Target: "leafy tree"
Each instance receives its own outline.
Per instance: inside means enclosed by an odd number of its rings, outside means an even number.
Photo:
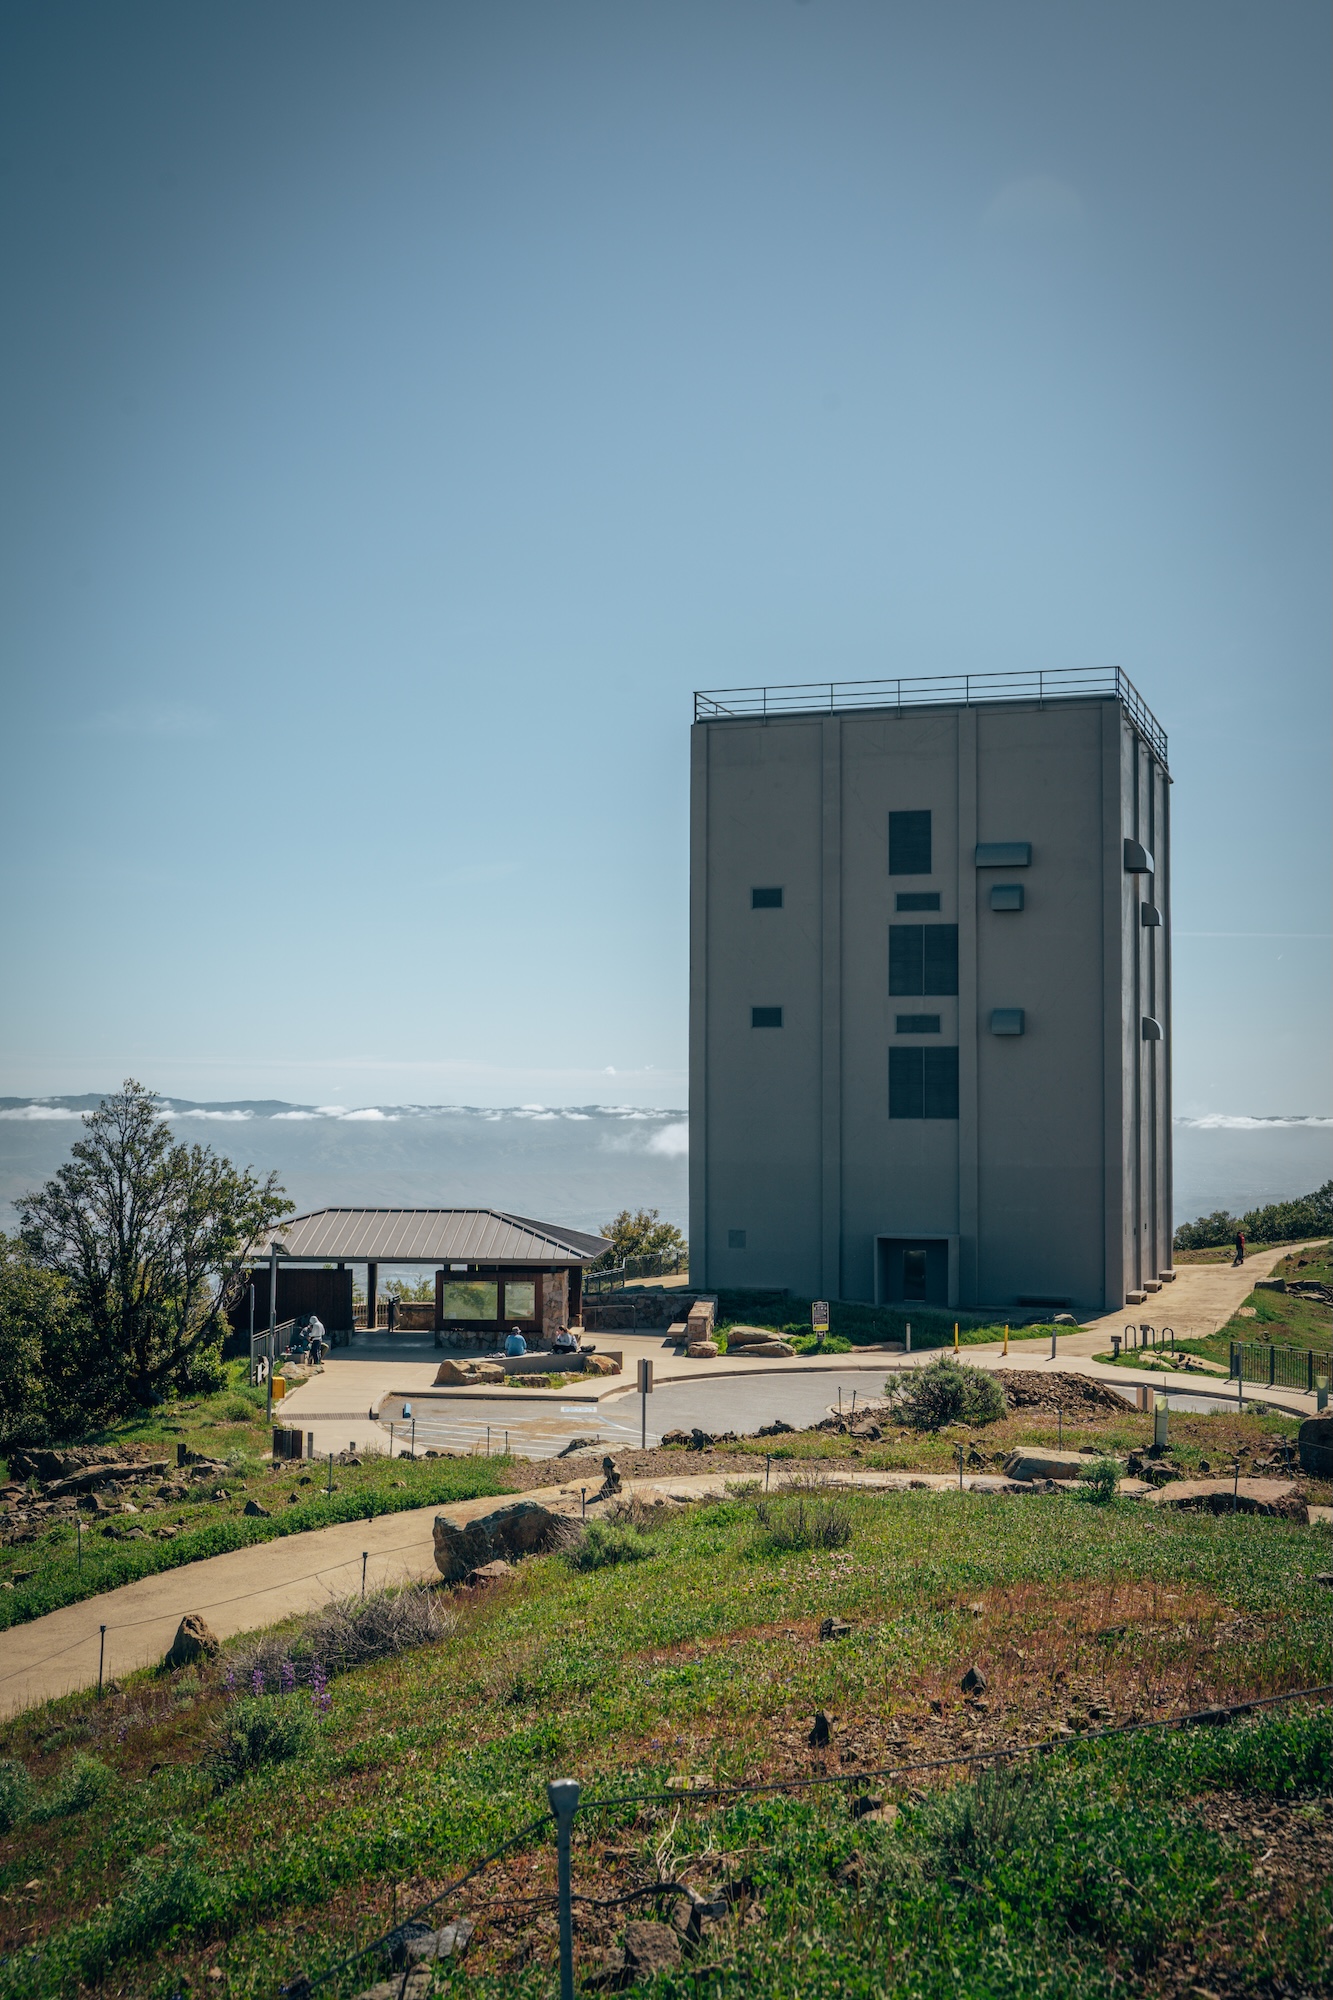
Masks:
[[[18,1239],[0,1235],[0,1445],[6,1447],[39,1442],[61,1428],[59,1387],[70,1339],[70,1289],[61,1277],[35,1263]]]
[[[159,1400],[172,1388],[201,1386],[214,1369],[228,1306],[240,1295],[246,1252],[260,1235],[293,1209],[272,1173],[262,1180],[205,1147],[174,1142],[148,1089],[131,1080],[84,1119],[86,1136],[71,1148],[71,1158],[44,1187],[18,1200],[23,1243],[32,1259],[63,1281],[80,1328],[82,1401],[108,1414]]]
[[[684,1258],[688,1247],[684,1236],[675,1225],[661,1221],[658,1209],[641,1209],[636,1212],[623,1210],[610,1222],[602,1226],[601,1234],[611,1240],[612,1248],[594,1263],[593,1269],[619,1266],[631,1257],[659,1257],[665,1260]]]

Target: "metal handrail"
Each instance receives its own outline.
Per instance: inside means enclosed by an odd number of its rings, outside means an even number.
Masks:
[[[970,706],[1000,701],[1061,700],[1111,696],[1118,699],[1132,723],[1165,766],[1167,758],[1167,734],[1120,666],[977,674],[906,676],[880,679],[829,681],[695,691],[694,721],[868,708],[899,709],[931,705]]]

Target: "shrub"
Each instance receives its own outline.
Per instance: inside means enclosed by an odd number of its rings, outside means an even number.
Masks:
[[[782,1553],[812,1549],[839,1549],[849,1544],[853,1533],[851,1513],[845,1502],[836,1498],[802,1490],[793,1493],[789,1490],[776,1498],[769,1497],[757,1499],[755,1510],[760,1530],[756,1545],[765,1552]]]
[[[336,1600],[304,1621],[296,1636],[260,1635],[230,1654],[231,1670],[242,1685],[254,1686],[257,1673],[260,1687],[282,1688],[284,1666],[293,1667],[299,1680],[309,1683],[317,1666],[327,1677],[444,1638],[457,1626],[457,1613],[446,1607],[425,1586],[413,1586],[398,1592],[380,1591],[365,1597]]]
[[[595,1518],[576,1530],[562,1553],[563,1559],[573,1570],[587,1572],[642,1560],[653,1554],[651,1547],[643,1533],[632,1525],[612,1524]]]
[[[983,1770],[974,1783],[958,1783],[927,1799],[920,1816],[927,1861],[934,1872],[947,1877],[973,1877],[987,1873],[994,1860],[1017,1846],[1040,1838],[1045,1817],[1039,1779],[1030,1769],[997,1765]]]
[[[215,1727],[205,1763],[216,1787],[222,1789],[239,1781],[266,1764],[288,1760],[304,1751],[310,1744],[316,1725],[315,1713],[303,1698],[289,1696],[277,1699],[247,1698],[234,1703]]]
[[[186,1924],[202,1910],[207,1893],[207,1879],[198,1862],[198,1839],[177,1825],[167,1829],[166,1854],[157,1858],[138,1856],[131,1864],[129,1878],[102,1921],[94,1920],[82,1956],[85,1979],[96,1980],[105,1968],[132,1953],[143,1952],[176,1927]]]
[[[70,1763],[60,1775],[51,1790],[30,1808],[30,1817],[36,1822],[41,1823],[83,1812],[99,1801],[113,1783],[113,1772],[97,1758],[77,1751]]]
[[[256,1418],[262,1419],[262,1410],[237,1396],[232,1396],[227,1399],[221,1408],[220,1415],[223,1421],[230,1423],[239,1423],[248,1422]]]
[[[1083,1497],[1096,1504],[1103,1504],[1115,1497],[1121,1474],[1118,1462],[1111,1457],[1101,1457],[1093,1460],[1079,1470],[1079,1479],[1085,1490]]]
[[[1007,1411],[1003,1390],[993,1376],[980,1369],[943,1355],[926,1367],[893,1377],[886,1384],[886,1394],[894,1401],[894,1414],[920,1430],[937,1430],[957,1421],[982,1426],[1002,1419]]]
[[[7,1833],[27,1815],[32,1795],[32,1784],[26,1767],[20,1760],[11,1759],[0,1762],[0,1834]]]

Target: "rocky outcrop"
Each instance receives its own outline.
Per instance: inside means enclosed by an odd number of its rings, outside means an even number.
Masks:
[[[1049,1450],[1039,1447],[1017,1447],[1009,1456],[1004,1465],[1005,1476],[1013,1480],[1027,1482],[1040,1479],[1077,1480],[1085,1469],[1093,1462],[1090,1456]]]
[[[1307,1503],[1293,1481],[1258,1478],[1243,1478],[1233,1479],[1178,1480],[1144,1497],[1150,1504],[1195,1509],[1222,1515],[1234,1513],[1257,1514],[1281,1518],[1304,1524],[1309,1518]]]
[[[195,1664],[201,1659],[214,1657],[219,1649],[219,1641],[203,1618],[197,1614],[187,1614],[181,1621],[172,1644],[164,1659],[164,1666],[173,1669]]]
[[[459,1525],[440,1514],[433,1523],[434,1560],[445,1582],[456,1583],[500,1559],[511,1563],[526,1555],[541,1552],[555,1543],[562,1526],[561,1516],[534,1501],[523,1500],[501,1508],[477,1520]]]
[[[462,1360],[447,1358],[439,1363],[433,1386],[470,1386],[501,1383],[505,1377],[505,1371],[499,1363],[481,1360]]]
[[[1305,1419],[1300,1425],[1297,1441],[1300,1466],[1303,1471],[1316,1477],[1327,1478],[1333,1477],[1333,1411],[1327,1411]]]

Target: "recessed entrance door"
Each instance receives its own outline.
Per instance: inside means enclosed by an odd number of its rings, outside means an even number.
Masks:
[[[898,1239],[882,1237],[878,1239],[878,1298],[881,1303],[913,1303],[945,1307],[949,1297],[949,1239]]]

